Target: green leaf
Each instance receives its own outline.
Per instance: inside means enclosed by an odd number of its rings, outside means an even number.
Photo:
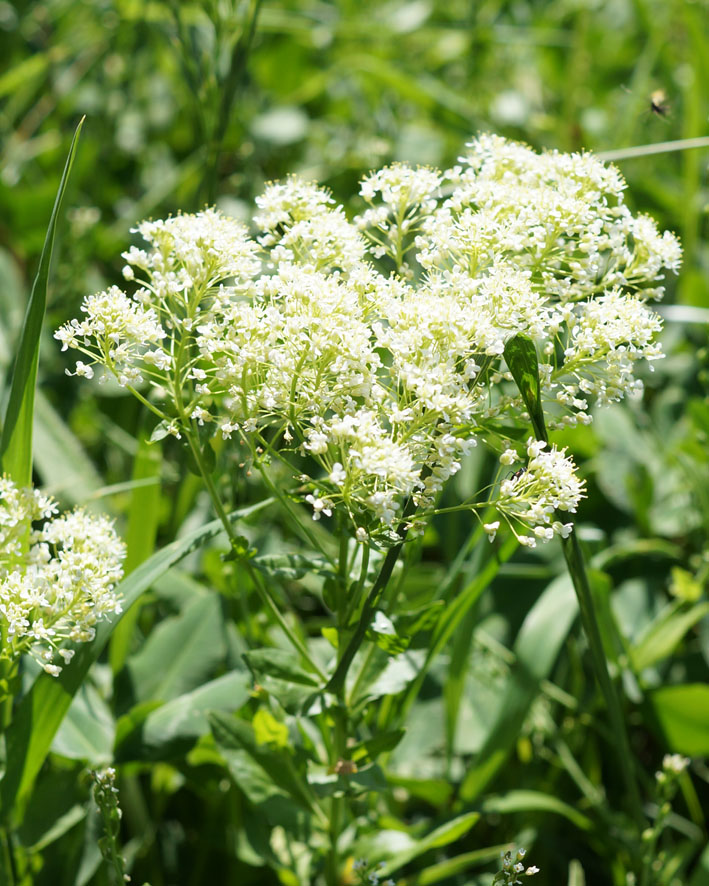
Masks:
[[[374,616],[374,619],[367,633],[368,638],[376,643],[378,647],[384,651],[389,655],[393,656],[398,655],[406,650],[409,644],[409,639],[398,636],[395,627],[389,618],[382,611],[377,611]]]
[[[111,761],[116,724],[107,705],[93,686],[87,682],[79,690],[73,700],[66,715],[59,728],[51,745],[52,752],[60,754],[71,759],[86,760],[89,765],[95,766],[104,765]]]
[[[640,641],[631,652],[631,661],[636,671],[640,671],[662,660],[672,654],[687,632],[697,623],[709,613],[709,601],[696,605],[687,610],[679,610],[677,604],[670,605],[659,614]]]
[[[689,756],[709,756],[709,684],[698,683],[662,687],[648,694],[649,703],[662,731],[669,750]]]
[[[39,675],[30,690],[22,699],[6,732],[6,773],[0,785],[0,817],[8,817],[18,798],[22,799],[32,784],[49,750],[52,741],[78,689],[84,681],[89,669],[99,656],[122,615],[118,614],[98,624],[94,641],[76,646],[76,653],[70,665],[64,668],[58,677],[52,677],[45,673]],[[163,548],[137,569],[119,585],[125,611],[146,591],[157,578],[185,557],[202,546],[205,541],[224,532],[221,521],[215,520]],[[233,513],[232,519],[249,516],[269,504],[268,500]]]
[[[453,793],[453,786],[449,781],[438,779],[418,779],[405,776],[400,776],[390,772],[388,776],[388,781],[391,786],[397,786],[403,788],[412,796],[422,800],[438,808],[445,806],[449,801]]]
[[[157,700],[168,701],[194,689],[208,679],[225,655],[226,647],[224,627],[221,611],[220,599],[216,594],[192,600],[178,616],[166,618],[154,629],[139,652],[130,658],[125,669],[132,685],[134,697],[138,701]]]
[[[554,796],[531,790],[511,790],[500,796],[489,796],[484,798],[480,805],[481,810],[486,813],[507,814],[522,812],[550,812],[566,818],[581,830],[590,831],[593,827],[593,821],[573,807]]]
[[[405,734],[406,730],[402,728],[387,732],[381,733],[368,740],[359,743],[353,746],[350,750],[350,758],[355,762],[366,760],[374,761],[379,754],[393,750],[399,743]]]
[[[310,699],[320,686],[319,681],[299,665],[300,658],[296,653],[289,650],[270,648],[251,650],[243,654],[243,658],[253,675],[255,683],[264,690],[275,697],[286,710],[293,712]]]
[[[210,730],[207,713],[216,710],[232,712],[242,707],[250,697],[250,676],[244,671],[236,671],[217,678],[194,690],[157,707],[155,702],[145,703],[148,708],[132,725],[129,721],[130,715],[119,722],[119,732],[117,739],[116,756],[119,761],[136,759],[165,760],[184,755],[201,736],[208,734]],[[121,733],[122,722],[127,724]]]
[[[437,828],[425,837],[416,841],[414,845],[398,853],[386,862],[383,868],[377,871],[380,878],[386,878],[414,859],[432,849],[440,848],[449,845],[464,836],[480,819],[480,812],[468,812],[452,820]]]
[[[38,271],[33,284],[25,316],[12,376],[0,443],[0,463],[2,468],[19,486],[30,486],[32,481],[32,438],[34,414],[34,402],[41,335],[47,298],[47,287],[58,216],[72,166],[84,118],[82,118],[75,131],[57,193],[40,259]]]
[[[102,485],[101,479],[79,440],[48,401],[39,388],[35,394],[33,431],[34,441],[33,446],[35,467],[45,484],[51,491],[74,504],[84,504]]]
[[[232,753],[244,751],[276,787],[285,792],[310,812],[320,811],[312,791],[305,780],[296,770],[290,754],[285,751],[277,751],[258,743],[253,727],[248,723],[219,712],[213,712],[208,715],[209,721],[216,744],[229,766]]]
[[[581,863],[576,859],[572,859],[569,864],[568,877],[568,882],[567,886],[586,886],[585,874]]]
[[[256,741],[260,745],[267,745],[274,748],[287,748],[289,745],[289,734],[287,725],[279,721],[266,708],[260,708],[256,713],[253,718],[252,724]]]
[[[299,657],[296,653],[286,650],[271,648],[266,648],[249,651],[243,656],[255,679],[260,682],[266,678],[271,677],[288,682],[309,687],[317,687],[319,683],[315,677],[300,666]]]
[[[497,861],[504,852],[514,849],[514,844],[502,844],[495,846],[487,847],[469,852],[450,858],[426,868],[411,877],[406,878],[408,886],[431,886],[468,870],[472,867],[483,865],[493,861]]]
[[[674,566],[671,571],[671,582],[669,590],[672,595],[683,602],[694,603],[698,601],[702,593],[702,585],[693,574],[685,570],[678,566]]]
[[[577,600],[569,576],[563,575],[552,582],[537,601],[526,617],[514,645],[516,661],[510,672],[498,713],[482,746],[462,784],[460,794],[463,801],[470,801],[477,797],[499,770],[515,745],[528,710],[539,693],[539,682],[548,676],[578,612]]]
[[[537,354],[535,346],[531,339],[523,335],[516,335],[506,343],[504,350],[504,358],[521,394],[529,413],[535,435],[540,440],[548,440],[541,400],[541,392]]]
[[[125,539],[127,551],[124,567],[126,574],[130,573],[153,553],[159,522],[161,499],[161,490],[159,481],[162,465],[161,448],[142,437],[133,464],[132,481],[138,481],[132,490]],[[141,607],[138,602],[113,633],[109,649],[109,661],[114,675],[118,672],[124,664],[130,650],[130,646]],[[153,479],[159,482],[145,484],[138,482]]]
[[[263,573],[269,576],[275,576],[291,580],[296,580],[310,574],[325,576],[336,576],[326,558],[314,554],[284,553],[282,554],[257,556],[252,559],[252,564]]]

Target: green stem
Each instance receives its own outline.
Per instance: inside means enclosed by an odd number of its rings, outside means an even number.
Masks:
[[[9,828],[3,825],[0,829],[0,874],[2,874],[2,882],[8,886],[15,886],[17,880],[15,872],[14,857]]]
[[[618,696],[611,680],[603,647],[592,594],[583,556],[576,531],[573,531],[569,537],[561,541],[569,572],[578,601],[583,628],[588,640],[595,672],[607,707],[625,786],[634,817],[642,830],[645,825],[645,821],[640,794],[634,775],[634,762]]]
[[[262,601],[270,611],[279,626],[293,646],[316,674],[324,681],[327,677],[310,655],[306,647],[288,624],[276,604],[258,572],[248,559],[240,559],[240,563],[247,571]],[[187,437],[190,448],[218,517],[222,523],[233,550],[238,550],[239,546],[238,540],[210,473],[206,468],[200,448],[192,433],[187,433]]]
[[[340,694],[343,690],[349,668],[369,628],[381,596],[390,578],[404,543],[407,532],[406,526],[402,525],[399,530],[401,541],[388,551],[380,572],[364,604],[357,627],[345,650],[331,679],[326,688],[331,693]]]

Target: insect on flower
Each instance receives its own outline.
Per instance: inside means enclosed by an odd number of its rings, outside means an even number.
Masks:
[[[649,112],[659,117],[666,117],[670,110],[670,106],[667,100],[666,92],[662,89],[659,89],[652,92],[650,96],[650,103]]]

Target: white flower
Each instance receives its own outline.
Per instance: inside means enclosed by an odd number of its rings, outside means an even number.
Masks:
[[[7,639],[3,655],[14,660],[29,651],[48,674],[57,676],[62,668],[53,661],[55,653],[68,665],[75,651],[59,647],[66,639],[87,640],[93,636],[97,621],[122,610],[114,589],[122,574],[121,564],[126,551],[109,520],[78,510],[56,517],[56,504],[34,489],[21,489],[4,476],[0,481],[0,625]]]
[[[489,523],[483,524],[483,528],[487,535],[490,542],[494,541],[495,538],[500,525],[500,520]]]

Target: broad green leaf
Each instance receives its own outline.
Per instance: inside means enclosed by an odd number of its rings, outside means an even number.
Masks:
[[[216,744],[229,766],[231,752],[245,752],[275,786],[289,795],[308,810],[322,814],[312,791],[304,777],[300,775],[296,769],[290,754],[284,750],[277,751],[258,743],[252,726],[247,722],[238,720],[221,712],[213,712],[208,715],[209,721]]]
[[[399,636],[391,620],[381,611],[377,611],[374,616],[374,619],[367,633],[368,638],[373,641],[384,651],[389,655],[393,656],[398,655],[406,650],[409,644],[409,639]]]
[[[48,767],[38,779],[29,802],[26,816],[18,832],[24,846],[35,851],[39,851],[61,837],[86,815],[85,794],[73,768]]]
[[[422,800],[436,807],[443,807],[448,803],[453,793],[453,787],[450,782],[442,779],[419,779],[390,773],[387,777],[390,785],[401,787],[412,796]]]
[[[155,709],[155,703],[147,703],[151,706],[135,723],[133,727],[117,736],[116,755],[119,761],[137,759],[164,760],[185,754],[198,739],[210,731],[207,713],[216,710],[232,712],[243,706],[250,696],[251,677],[244,671],[236,671],[222,676]]]
[[[531,790],[511,790],[500,796],[488,796],[482,800],[480,807],[484,813],[510,814],[520,812],[550,812],[565,817],[581,830],[591,830],[593,826],[593,821],[573,807],[554,796]]]
[[[274,696],[288,712],[293,712],[314,695],[320,685],[317,679],[301,667],[299,655],[289,650],[271,648],[252,650],[244,653],[243,658],[252,674],[256,685]]]
[[[210,677],[224,656],[226,648],[224,627],[219,596],[212,595],[198,598],[189,603],[179,615],[163,619],[152,632],[139,652],[128,660],[126,671],[132,685],[134,698],[138,701],[157,700],[168,701],[194,689]]]
[[[535,345],[531,339],[523,335],[516,335],[506,343],[504,350],[504,358],[526,405],[536,437],[541,440],[548,440],[542,405],[538,361]]]
[[[481,749],[464,779],[460,793],[463,801],[470,801],[477,797],[502,766],[515,745],[528,710],[539,693],[539,682],[548,676],[578,612],[577,600],[569,576],[562,575],[550,584],[527,615],[514,644],[514,651],[517,659],[511,671],[498,714]]]
[[[120,618],[119,614],[97,625],[96,638],[89,643],[77,645],[76,653],[70,665],[64,668],[58,677],[52,677],[45,673],[39,675],[30,690],[22,699],[6,732],[6,773],[0,785],[0,818],[7,818],[18,799],[23,797],[33,782],[49,750],[52,740],[78,689],[83,683],[90,667],[98,658]],[[215,520],[163,548],[137,569],[119,585],[125,611],[146,591],[159,576],[192,552],[200,548],[205,541],[224,532],[221,521]],[[268,500],[233,513],[232,519],[249,516],[269,504]]]
[[[423,838],[416,841],[414,845],[398,853],[392,858],[388,860],[378,873],[381,878],[386,878],[414,859],[432,849],[440,848],[449,845],[464,836],[480,819],[480,812],[468,812],[442,825]]]
[[[631,652],[631,661],[636,671],[640,671],[662,660],[672,654],[687,632],[696,624],[709,613],[709,602],[694,605],[688,610],[680,609],[677,604],[671,604],[657,617],[640,641]]]
[[[32,288],[26,311],[13,371],[0,441],[0,459],[3,469],[19,486],[30,486],[32,481],[32,437],[34,414],[34,402],[41,335],[47,298],[47,287],[55,235],[59,213],[71,170],[83,122],[83,117],[75,131],[57,193],[49,223],[37,273]]]
[[[95,766],[104,765],[111,761],[115,730],[115,722],[107,705],[90,682],[85,682],[75,696],[52,742],[51,750],[71,759],[86,760],[88,765]]]
[[[132,488],[125,539],[127,551],[124,571],[129,574],[153,553],[159,523],[161,499],[161,490],[159,482],[143,484],[138,481],[154,480],[159,481],[162,465],[161,448],[156,444],[152,444],[143,437],[140,441],[133,465],[132,480],[139,482]],[[130,650],[130,645],[141,607],[137,603],[115,631],[111,639],[109,650],[109,661],[114,674],[118,672],[124,664]]]
[[[35,467],[48,490],[73,504],[84,504],[102,485],[101,479],[79,440],[52,406],[39,388],[35,395],[33,431],[34,439],[33,447]]]
[[[658,722],[669,750],[692,757],[709,755],[709,684],[697,683],[662,687],[653,691],[648,694],[648,701]]]

